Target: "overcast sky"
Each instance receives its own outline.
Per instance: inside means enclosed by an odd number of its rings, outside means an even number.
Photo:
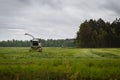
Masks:
[[[76,32],[78,31],[79,27],[79,25],[87,19],[87,20],[92,19],[96,19],[96,20],[100,18],[104,19],[106,21],[112,21],[116,19],[114,18],[119,18],[120,16],[120,1],[118,0],[0,0],[0,40],[8,40],[15,39],[22,40],[33,39],[30,37],[23,34],[27,32],[37,37],[44,39],[56,39],[75,38],[76,36]]]

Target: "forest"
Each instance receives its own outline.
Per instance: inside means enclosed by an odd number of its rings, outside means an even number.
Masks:
[[[79,28],[80,26],[78,33],[77,31],[77,36],[75,41],[77,46],[77,47],[92,48],[100,48],[111,47],[109,48],[114,47],[120,47],[120,19],[117,19],[110,23],[111,22],[106,22],[100,18],[101,19],[96,20],[98,21],[91,19],[88,21],[87,20],[80,25]]]
[[[42,46],[45,47],[74,47],[75,46],[74,41],[74,39],[61,39],[55,40],[51,39],[45,40],[46,39],[41,39]],[[0,47],[29,47],[31,43],[29,43],[31,42],[27,40],[25,41],[20,40],[16,40],[12,39],[14,40],[0,41]]]

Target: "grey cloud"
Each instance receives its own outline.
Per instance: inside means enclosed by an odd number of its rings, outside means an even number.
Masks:
[[[30,5],[31,4],[30,0],[19,0],[17,1],[24,5]]]
[[[117,14],[119,15],[120,13],[120,1],[118,0],[108,0],[108,4],[107,2],[106,5],[102,6],[105,8],[109,10],[113,11]]]
[[[1,28],[0,36],[0,40],[3,39],[7,39],[6,36],[8,36],[10,32],[10,35],[9,40],[10,38],[21,39],[25,39],[27,38],[23,37],[23,33],[26,32],[33,34],[38,37],[40,36],[42,38],[72,38],[76,36],[76,33],[79,27],[78,27],[80,23],[87,19],[93,18],[94,19],[102,18],[106,20],[110,20],[114,19],[119,16],[119,1],[118,3],[112,0],[100,0],[102,1],[94,0],[87,1],[85,0],[0,0],[0,30]],[[4,38],[3,35],[6,35]],[[13,31],[15,32],[12,32]],[[22,34],[19,34],[20,33]]]

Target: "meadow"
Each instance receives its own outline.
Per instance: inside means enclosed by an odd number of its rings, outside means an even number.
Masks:
[[[120,80],[120,48],[43,48],[43,52],[29,52],[29,48],[21,47],[11,47],[13,48],[5,47],[1,47],[0,50],[0,80]]]

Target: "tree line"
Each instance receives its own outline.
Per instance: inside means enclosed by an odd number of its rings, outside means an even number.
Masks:
[[[112,22],[113,23],[107,22],[103,21],[105,20],[100,19],[96,21],[97,20],[90,19],[88,22],[87,20],[82,23],[79,27],[79,31],[77,33],[77,38],[76,36],[75,42],[78,48],[79,47],[86,47],[93,48],[97,48],[104,47],[102,48],[107,47],[120,47],[120,19],[117,19]]]
[[[50,39],[47,40],[41,39],[42,46],[45,47],[74,47],[75,46],[74,41],[74,39],[60,39],[56,40]],[[14,40],[0,41],[0,47],[30,47],[30,43],[31,45],[30,41],[25,40],[27,41],[17,40],[12,39]]]

